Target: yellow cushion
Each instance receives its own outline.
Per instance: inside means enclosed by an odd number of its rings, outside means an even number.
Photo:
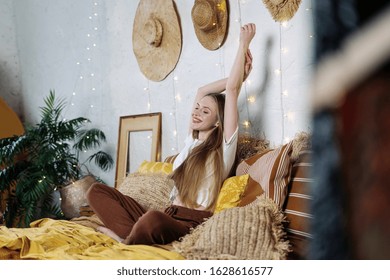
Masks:
[[[245,190],[249,176],[249,174],[245,174],[240,176],[234,176],[227,179],[224,182],[217,200],[216,209],[215,207],[214,213],[217,213],[225,209],[235,207],[239,204],[241,197]]]
[[[172,163],[164,162],[156,162],[146,161],[147,160],[143,161],[137,171],[137,172],[145,174],[148,173],[158,173],[169,174],[171,173],[173,169],[173,165]]]

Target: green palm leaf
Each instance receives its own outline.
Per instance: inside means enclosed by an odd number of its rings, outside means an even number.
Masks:
[[[35,125],[25,125],[25,134],[21,136],[10,137],[5,139],[0,139],[0,166],[7,166],[0,170],[0,190],[11,190],[14,186],[16,190],[8,200],[5,216],[8,225],[13,225],[12,221],[18,217],[22,217],[20,226],[28,226],[32,220],[45,216],[61,217],[61,210],[58,205],[53,204],[52,194],[56,188],[66,185],[71,181],[79,179],[84,175],[82,169],[88,163],[97,165],[102,171],[107,171],[113,167],[113,159],[108,153],[101,151],[95,151],[85,162],[80,163],[79,152],[97,149],[106,141],[106,136],[102,131],[96,128],[84,129],[91,121],[83,117],[66,120],[61,116],[66,104],[63,99],[57,100],[53,89],[44,100],[45,107],[41,107],[41,121]]]

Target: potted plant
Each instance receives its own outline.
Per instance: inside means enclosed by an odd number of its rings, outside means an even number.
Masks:
[[[4,215],[6,226],[28,226],[33,220],[45,217],[64,217],[60,205],[53,203],[53,194],[57,189],[68,185],[72,182],[82,179],[88,172],[88,164],[93,163],[105,172],[113,167],[113,158],[107,153],[100,150],[95,152],[106,139],[105,135],[101,130],[94,128],[84,128],[91,121],[82,117],[66,120],[61,117],[65,104],[63,100],[57,102],[54,91],[50,91],[49,96],[44,99],[45,106],[41,108],[41,121],[35,125],[26,125],[24,135],[0,139],[0,191],[8,193],[6,209]],[[81,162],[80,152],[95,151],[85,161]]]

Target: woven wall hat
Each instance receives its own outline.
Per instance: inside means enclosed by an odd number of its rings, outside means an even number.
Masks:
[[[279,22],[286,21],[290,20],[295,14],[297,11],[301,2],[301,0],[263,0],[263,2],[274,20]]]
[[[219,48],[223,45],[227,31],[228,21],[228,8],[226,0],[195,0],[194,5],[191,12],[192,18],[193,23],[196,35],[201,44],[207,49],[211,50],[215,50]]]
[[[177,13],[173,0],[141,0],[138,5],[133,25],[133,34],[132,38],[133,46],[133,51],[135,55],[141,71],[148,79],[155,81],[162,81],[175,68],[181,52],[182,42],[181,30]]]

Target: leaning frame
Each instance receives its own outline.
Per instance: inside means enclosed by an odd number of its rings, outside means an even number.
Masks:
[[[118,143],[116,164],[115,187],[117,188],[123,181],[129,173],[130,167],[129,153],[130,151],[130,134],[133,132],[152,131],[151,153],[150,159],[145,158],[145,160],[156,161],[161,161],[161,123],[162,115],[160,111],[156,113],[152,113],[136,115],[122,116],[120,118],[119,124]]]

